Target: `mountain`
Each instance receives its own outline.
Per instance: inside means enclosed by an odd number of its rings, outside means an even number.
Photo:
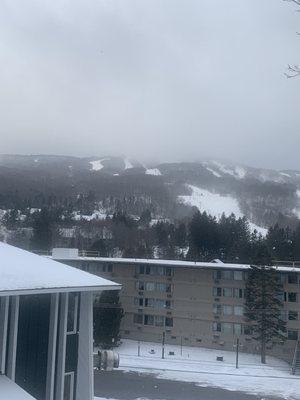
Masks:
[[[216,160],[209,160],[197,162],[166,163],[147,165],[126,157],[113,157],[107,156],[84,158],[65,156],[37,155],[0,155],[0,208],[4,210],[12,208],[40,207],[55,202],[63,204],[70,201],[78,211],[78,215],[85,213],[91,214],[99,212],[105,215],[115,211],[116,206],[133,215],[139,215],[144,209],[150,209],[154,218],[166,218],[173,219],[190,214],[193,206],[219,218],[223,212],[228,215],[233,212],[237,216],[246,216],[252,229],[258,229],[263,235],[268,227],[276,223],[294,225],[300,216],[300,171],[260,169]]]

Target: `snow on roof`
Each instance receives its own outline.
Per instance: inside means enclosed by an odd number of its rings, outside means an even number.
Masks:
[[[17,294],[62,292],[75,291],[93,291],[119,289],[121,286],[113,282],[66,265],[57,262],[49,258],[42,257],[34,254],[0,242],[0,295],[8,295],[15,291]]]
[[[14,400],[35,400],[35,399],[15,383],[5,376],[4,375],[0,375],[0,389],[1,399]]]
[[[197,262],[181,260],[174,260],[152,259],[126,258],[98,257],[87,257],[80,256],[76,257],[60,257],[55,259],[62,261],[64,260],[73,261],[102,262],[106,262],[122,264],[128,265],[131,264],[141,264],[162,266],[181,267],[191,268],[208,269],[223,269],[242,270],[246,270],[250,268],[250,264],[241,264],[225,263],[217,259],[212,262]],[[274,266],[278,271],[283,272],[296,272],[300,273],[300,267],[278,266]]]

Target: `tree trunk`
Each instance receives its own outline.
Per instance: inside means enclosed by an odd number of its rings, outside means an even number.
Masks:
[[[264,337],[261,342],[261,362],[262,364],[266,364],[266,345]]]

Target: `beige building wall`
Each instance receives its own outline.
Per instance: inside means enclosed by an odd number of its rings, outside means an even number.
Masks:
[[[91,261],[85,258],[81,260],[59,260],[65,263],[115,281],[122,284],[120,299],[125,312],[121,327],[121,337],[130,339],[161,342],[164,331],[167,343],[231,350],[235,349],[236,339],[240,338],[241,352],[259,352],[258,344],[251,336],[247,322],[242,314],[244,301],[243,295],[245,287],[246,271],[242,270],[219,270],[215,268],[199,268],[172,266],[151,266],[146,263],[131,264],[117,263],[112,258],[111,262]],[[281,273],[287,300],[284,302],[284,311],[287,321],[287,328],[290,334],[298,333],[300,339],[300,288],[299,283],[300,275],[297,276],[297,283],[289,283],[289,273]],[[283,345],[274,346],[267,351],[271,354],[291,361],[296,341],[288,339]],[[290,310],[297,313],[297,319],[293,320],[289,319]],[[288,300],[293,300],[296,292],[296,302]],[[296,316],[293,312],[290,317]]]

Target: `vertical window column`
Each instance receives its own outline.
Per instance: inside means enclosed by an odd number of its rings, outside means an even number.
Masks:
[[[5,374],[6,360],[7,339],[8,325],[8,320],[9,302],[9,298],[7,295],[6,297],[2,297],[0,300],[1,301],[0,306],[0,374]]]
[[[11,296],[10,313],[9,332],[8,343],[8,347],[7,362],[6,371],[7,369],[6,375],[13,381],[15,381],[16,363],[17,345],[18,329],[19,307],[19,296]]]

